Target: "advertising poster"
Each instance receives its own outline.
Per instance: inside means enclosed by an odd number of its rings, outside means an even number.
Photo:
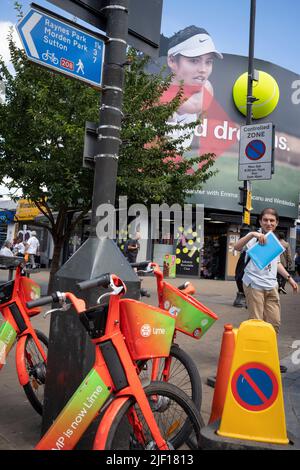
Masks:
[[[170,124],[187,124],[201,118],[201,123],[192,131],[192,135],[186,139],[186,157],[213,152],[216,156],[214,167],[218,172],[199,190],[191,194],[190,202],[204,204],[205,208],[241,212],[241,208],[238,204],[239,200],[238,162],[239,152],[240,126],[246,124],[246,118],[235,106],[232,94],[235,82],[248,68],[248,61],[247,57],[221,53],[220,44],[215,44],[213,39],[205,29],[190,25],[169,38],[162,37],[159,60],[152,66],[150,72],[155,73],[166,65],[167,71],[173,74],[172,83],[162,98],[166,102],[174,96],[183,83],[185,100],[170,120]],[[275,173],[270,181],[253,181],[253,214],[260,213],[263,208],[270,206],[274,207],[282,217],[297,218],[298,212],[300,171],[300,76],[281,67],[265,61],[255,60],[255,69],[270,74],[276,81],[279,87],[280,97],[276,109],[265,118],[252,121],[256,123],[272,122],[275,126]]]
[[[174,255],[168,254],[164,256],[163,267],[163,273],[164,277],[169,278],[176,278],[176,256]]]
[[[200,250],[202,246],[200,232],[195,230],[191,228],[185,231],[182,227],[178,227],[178,233],[179,237],[178,237],[176,249],[176,271],[177,275],[188,276],[199,276],[200,262]]]

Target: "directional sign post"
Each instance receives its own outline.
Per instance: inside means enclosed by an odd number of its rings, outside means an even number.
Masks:
[[[96,87],[101,87],[104,55],[104,41],[101,36],[79,27],[75,24],[38,9],[31,9],[22,19],[17,25],[17,29],[29,60],[50,68],[56,71],[86,82]]]
[[[274,145],[274,127],[272,123],[262,123],[264,124],[242,126],[241,129],[240,145],[239,160],[239,180],[266,180],[271,179],[274,167],[273,163]]]

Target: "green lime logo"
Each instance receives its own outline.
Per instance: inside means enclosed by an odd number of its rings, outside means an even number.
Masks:
[[[253,81],[253,95],[256,99],[253,104],[252,109],[253,119],[260,119],[266,117],[274,111],[279,101],[280,93],[279,87],[275,79],[269,74],[259,70],[258,81]],[[247,114],[247,95],[248,73],[246,72],[237,79],[233,87],[233,99],[236,106],[241,113],[246,116]]]

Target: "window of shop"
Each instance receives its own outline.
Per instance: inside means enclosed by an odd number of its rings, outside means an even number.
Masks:
[[[170,232],[162,232],[162,229],[160,225],[159,237],[153,240],[153,262],[157,263],[161,266],[163,266],[164,258],[167,255],[171,255],[175,254],[174,237],[174,221],[168,220],[170,224]]]
[[[0,244],[1,248],[6,239],[7,235],[7,224],[1,223],[0,226]]]
[[[204,245],[201,251],[201,277],[208,279],[224,279],[225,277],[226,260],[227,238],[227,234],[228,224],[223,222],[215,221],[205,221],[204,240]]]

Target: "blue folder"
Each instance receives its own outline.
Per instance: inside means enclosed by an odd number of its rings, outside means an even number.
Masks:
[[[273,232],[268,232],[266,235],[267,239],[267,243],[261,246],[257,241],[252,247],[247,250],[247,255],[249,255],[257,267],[262,270],[267,266],[277,257],[285,251],[285,250]]]

